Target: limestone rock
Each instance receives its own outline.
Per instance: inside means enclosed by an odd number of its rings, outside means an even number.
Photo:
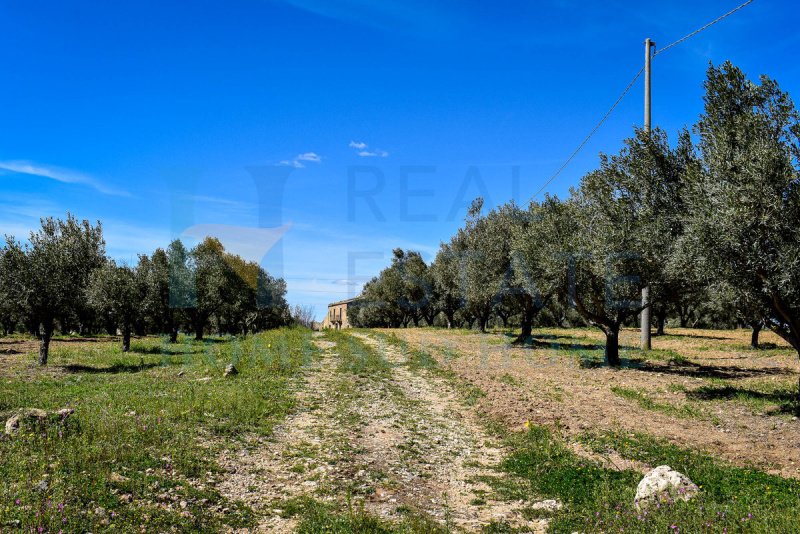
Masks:
[[[224,376],[231,376],[236,375],[239,373],[235,366],[232,364],[228,364],[226,367],[224,372]]]
[[[552,499],[548,499],[534,503],[531,508],[535,510],[542,510],[550,512],[554,512],[559,510],[563,507],[562,503],[556,500]]]
[[[20,430],[43,431],[49,426],[59,426],[62,428],[67,428],[67,419],[74,413],[74,409],[70,408],[66,408],[51,412],[35,408],[26,408],[17,411],[13,416],[6,420],[5,427],[5,434],[10,435],[17,434]]]
[[[670,499],[688,501],[699,492],[699,488],[688,477],[666,465],[657,467],[646,474],[638,485],[635,500],[636,509],[645,508],[661,500]]]

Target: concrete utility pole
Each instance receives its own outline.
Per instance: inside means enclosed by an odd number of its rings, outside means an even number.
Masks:
[[[651,50],[656,45],[648,37],[645,42],[645,65],[644,70],[645,78],[644,82],[645,86],[644,101],[644,131],[649,135],[651,128],[651,63],[652,55]],[[640,315],[641,337],[641,350],[651,350],[651,319],[650,296],[650,289],[649,285],[642,288],[642,304],[643,308]]]

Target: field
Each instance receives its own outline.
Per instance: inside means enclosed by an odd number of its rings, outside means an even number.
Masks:
[[[0,531],[48,532],[196,532],[794,532],[800,521],[800,427],[796,397],[800,365],[793,351],[771,334],[762,334],[762,349],[749,348],[749,332],[669,329],[669,335],[654,338],[654,350],[645,354],[634,348],[639,333],[628,329],[621,334],[623,369],[604,367],[601,334],[593,329],[537,329],[532,346],[512,346],[512,332],[479,333],[433,329],[374,330],[315,333],[299,329],[282,329],[240,339],[224,338],[170,344],[153,337],[134,339],[131,353],[121,353],[118,340],[107,338],[59,338],[53,344],[49,367],[35,365],[35,343],[25,338],[0,338],[0,413],[4,420],[23,409],[75,409],[70,416],[0,437]],[[643,472],[663,463],[680,470],[701,487],[701,494],[689,503],[669,502],[644,514],[635,510],[632,497]],[[239,374],[223,376],[227,364],[234,363]]]

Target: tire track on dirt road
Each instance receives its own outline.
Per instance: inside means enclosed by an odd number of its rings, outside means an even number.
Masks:
[[[483,429],[472,410],[461,402],[458,391],[447,379],[409,365],[409,357],[400,347],[387,343],[375,334],[353,333],[333,337],[380,358],[380,373],[355,373],[348,371],[339,352],[354,348],[338,346],[317,333],[314,340],[322,355],[308,368],[296,395],[296,410],[269,438],[249,437],[240,448],[224,450],[217,460],[227,474],[218,484],[224,496],[241,501],[252,507],[261,518],[255,532],[292,532],[301,524],[303,517],[286,517],[285,509],[294,498],[310,498],[345,511],[354,503],[368,514],[392,523],[410,525],[409,518],[417,517],[415,531],[430,532],[436,524],[449,530],[475,532],[493,522],[512,526],[524,532],[545,532],[547,519],[525,520],[522,511],[533,503],[499,500],[482,478],[502,476],[493,468],[507,455],[500,442]]]
[[[361,439],[368,459],[379,459],[403,481],[392,491],[387,489],[386,494],[415,507],[440,521],[466,531],[478,531],[492,522],[505,523],[528,532],[544,532],[548,522],[544,519],[529,521],[523,517],[522,509],[531,504],[523,501],[510,502],[492,499],[493,491],[482,479],[500,476],[493,466],[497,466],[507,454],[498,440],[484,430],[475,413],[461,402],[459,394],[449,381],[423,369],[413,369],[409,364],[409,355],[399,347],[384,341],[376,335],[354,333],[355,337],[376,350],[392,365],[391,385],[399,389],[401,396],[395,396],[393,409],[404,423],[389,442],[384,437],[379,418],[373,418],[373,425],[366,427]],[[397,450],[415,450],[416,454],[398,454]]]

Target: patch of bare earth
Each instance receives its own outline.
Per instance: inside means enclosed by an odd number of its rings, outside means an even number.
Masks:
[[[469,408],[461,404],[451,384],[428,373],[409,369],[406,365],[406,355],[396,348],[382,343],[371,336],[358,334],[360,340],[376,348],[390,364],[390,372],[380,377],[360,377],[337,369],[337,352],[333,344],[319,338],[315,341],[323,350],[323,357],[308,370],[304,385],[297,393],[297,411],[268,439],[254,439],[238,449],[223,451],[218,460],[228,473],[218,486],[225,496],[248,503],[263,516],[257,532],[291,532],[297,525],[295,520],[282,518],[281,503],[288,499],[305,495],[321,501],[335,501],[344,506],[349,497],[362,503],[366,512],[389,521],[400,520],[410,512],[462,531],[477,531],[493,521],[504,522],[530,532],[544,532],[546,520],[526,521],[519,512],[526,503],[492,500],[489,486],[480,481],[479,477],[499,475],[489,466],[496,465],[506,453],[481,427]]]
[[[506,452],[499,443],[482,428],[473,409],[464,406],[451,383],[423,370],[412,370],[407,365],[407,354],[398,348],[366,334],[354,334],[363,341],[374,348],[393,366],[391,382],[373,392],[377,398],[367,409],[370,422],[358,438],[363,447],[361,460],[392,475],[376,490],[376,498],[371,500],[370,507],[382,516],[392,517],[397,502],[415,508],[442,522],[467,531],[477,531],[494,521],[502,522],[533,532],[546,530],[547,520],[527,521],[521,516],[521,508],[532,503],[492,500],[492,489],[480,479],[499,475],[492,467],[500,463]],[[399,388],[399,392],[384,395],[385,389]]]
[[[250,437],[240,447],[222,450],[218,458],[218,464],[227,473],[218,484],[219,491],[229,499],[242,501],[258,512],[262,518],[254,532],[293,532],[297,521],[293,518],[285,518],[280,505],[288,499],[314,494],[323,479],[329,474],[331,464],[335,464],[337,449],[331,436],[337,434],[331,418],[330,405],[324,397],[334,376],[335,355],[332,351],[334,344],[317,338],[315,342],[323,351],[323,357],[307,369],[304,382],[297,393],[298,410],[277,427],[270,438]]]
[[[512,428],[520,428],[527,421],[538,424],[557,425],[571,435],[593,430],[623,430],[644,432],[667,439],[679,445],[698,448],[740,465],[752,465],[772,473],[800,478],[800,423],[797,418],[767,410],[759,413],[744,404],[722,398],[709,402],[693,402],[686,393],[703,386],[718,387],[721,380],[745,388],[758,382],[768,382],[796,388],[800,367],[796,355],[782,348],[782,342],[772,334],[762,335],[762,341],[773,344],[773,350],[757,351],[748,348],[749,331],[672,330],[680,336],[653,337],[654,349],[671,350],[689,360],[676,362],[653,360],[642,366],[618,369],[604,367],[586,368],[580,365],[581,354],[602,355],[602,333],[588,330],[553,329],[540,336],[536,348],[510,346],[505,336],[427,329],[397,329],[394,333],[411,344],[427,350],[462,379],[478,387],[487,394],[479,400],[479,407]],[[690,403],[699,413],[681,416],[644,408],[634,401],[612,394],[613,386],[644,392],[656,402],[672,406],[677,410]],[[638,331],[630,329],[622,332],[621,345],[631,347],[638,345]]]

